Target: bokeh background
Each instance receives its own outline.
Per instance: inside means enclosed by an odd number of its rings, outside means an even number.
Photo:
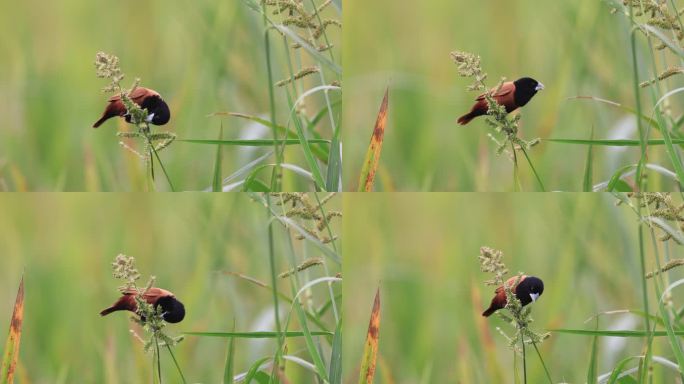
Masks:
[[[449,52],[460,49],[481,55],[483,69],[490,75],[486,83],[493,88],[502,76],[511,81],[524,76],[534,77],[546,86],[522,111],[521,137],[589,139],[593,126],[596,139],[637,138],[634,116],[608,105],[586,100],[566,100],[577,95],[590,95],[615,101],[633,108],[635,104],[628,20],[621,13],[611,14],[611,2],[587,0],[542,2],[529,0],[503,2],[497,1],[376,1],[350,0],[345,2],[344,64],[345,72],[344,119],[346,188],[356,190],[359,174],[385,88],[390,88],[389,114],[376,186],[377,191],[513,191],[512,163],[506,155],[496,156],[497,145],[487,136],[492,131],[480,117],[464,127],[456,124],[457,118],[470,110],[477,93],[464,90],[472,81],[459,77]],[[528,151],[548,190],[581,191],[587,146],[544,142]],[[594,184],[608,179],[620,166],[637,163],[639,157],[639,147],[594,147]],[[637,45],[641,80],[652,78],[653,59],[661,68],[680,62],[660,53],[652,59],[645,40],[640,34]],[[523,158],[519,164],[523,190],[539,190],[530,170]],[[652,171],[649,176],[649,190],[674,190],[671,182]],[[672,168],[662,146],[649,148],[649,162]],[[649,89],[641,91],[644,107],[653,105]],[[668,90],[681,87],[681,80],[675,77],[665,82]],[[643,112],[649,116],[653,111],[648,107]]]
[[[204,0],[173,4],[158,0],[144,2],[120,1],[106,4],[81,0],[68,0],[59,3],[31,0],[19,2],[1,2],[0,10],[0,112],[0,189],[42,191],[147,191],[145,166],[139,158],[120,147],[116,131],[131,129],[124,122],[113,119],[96,130],[90,127],[101,115],[109,96],[100,92],[107,80],[95,78],[95,52],[102,51],[117,55],[126,77],[122,85],[129,88],[136,76],[142,79],[142,85],[159,91],[171,107],[172,117],[168,124],[152,130],[175,132],[179,139],[218,139],[221,122],[224,129],[223,139],[271,139],[271,129],[234,117],[206,117],[213,112],[238,112],[270,119],[269,90],[264,43],[264,23],[261,15],[248,7],[247,1],[224,1]],[[216,146],[176,142],[160,154],[177,190],[202,190],[211,186]],[[223,177],[230,175],[273,148],[223,146]],[[271,35],[274,82],[290,76],[282,37],[274,31]],[[282,190],[311,190],[311,182],[291,171],[285,171]],[[285,88],[275,88],[277,123],[286,126],[289,110]],[[284,161],[308,169],[300,145],[286,147]],[[307,116],[315,115],[323,97],[318,93],[308,98]],[[293,55],[293,71],[312,62],[305,52]],[[331,139],[330,119],[323,119],[315,131],[324,138]],[[161,170],[157,168],[157,190],[169,190]],[[327,31],[332,41],[339,41],[342,29],[332,26]],[[298,92],[320,83],[304,80],[298,84]],[[340,15],[330,6],[324,13],[325,18]],[[260,175],[268,185],[269,169]],[[261,163],[276,162],[272,156]]]
[[[352,383],[357,378],[373,300],[377,287],[381,294],[381,315],[377,383],[513,383],[513,354],[495,327],[500,327],[512,335],[511,327],[496,316],[484,318],[480,315],[490,302],[495,288],[482,283],[491,276],[480,271],[478,257],[481,245],[504,251],[504,260],[511,273],[522,272],[542,278],[545,283],[544,294],[532,307],[533,328],[539,331],[562,328],[594,329],[595,322],[584,322],[598,312],[619,309],[642,309],[642,300],[636,214],[626,206],[615,206],[615,198],[607,194],[508,194],[505,199],[499,194],[380,193],[372,195],[344,194],[344,205],[348,207],[343,227],[346,253],[344,295],[356,299],[345,301],[345,335],[344,354],[345,382]],[[591,354],[592,337],[553,333],[539,348],[555,382],[585,382]],[[605,338],[599,340],[598,374],[609,373],[622,358],[642,354],[643,339]],[[600,329],[643,329],[641,317],[622,314],[601,317]],[[527,348],[528,383],[548,382],[532,348]],[[672,359],[672,353],[665,338],[655,338],[653,354]],[[653,382],[674,382],[673,372],[655,365]],[[647,246],[647,270],[654,270],[652,250]],[[672,245],[672,257],[681,257],[682,247]],[[682,273],[674,270],[672,281],[682,277]]]
[[[131,322],[129,313],[117,312],[102,318],[98,313],[118,299],[120,281],[113,278],[111,264],[119,252],[135,257],[143,285],[151,274],[156,276],[156,285],[173,291],[186,307],[186,317],[181,323],[168,325],[165,329],[172,337],[190,331],[230,332],[235,319],[237,331],[275,330],[272,291],[223,272],[240,273],[270,284],[268,229],[270,218],[265,207],[246,194],[212,195],[131,194],[127,195],[79,194],[7,194],[0,197],[0,254],[2,261],[0,272],[0,326],[4,341],[22,272],[25,280],[25,313],[16,383],[118,383],[151,382],[152,355],[143,353],[143,345],[128,332],[131,328],[144,335],[137,325]],[[218,383],[222,380],[228,339],[187,336],[175,349],[175,354],[188,382]],[[300,263],[303,257],[325,257],[310,242],[293,239],[276,221],[274,225],[276,273],[290,270],[292,262]],[[273,355],[278,345],[274,339],[236,339],[235,374],[244,372],[260,358]],[[285,373],[292,382],[312,382],[312,373],[288,362]],[[161,353],[164,382],[181,382],[168,352]],[[306,296],[308,305],[318,306],[329,296],[326,284],[318,284]],[[310,361],[302,338],[288,339],[288,353]],[[327,275],[320,264],[299,274],[299,284]],[[290,279],[278,279],[278,290],[291,298]],[[325,205],[327,210],[340,210],[341,198],[335,197]],[[327,312],[320,320],[334,330],[333,313]],[[289,304],[280,299],[281,320],[291,311]],[[326,258],[330,275],[340,272],[340,266]],[[329,357],[330,343],[320,340],[321,354]],[[330,221],[333,233],[339,233],[340,222],[335,218]],[[301,330],[294,314],[288,330]],[[341,293],[338,283],[331,288],[337,294]],[[310,323],[311,330],[319,329]]]

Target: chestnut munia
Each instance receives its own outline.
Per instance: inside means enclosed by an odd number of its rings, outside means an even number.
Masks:
[[[525,106],[538,91],[544,89],[543,84],[529,77],[524,77],[512,82],[504,82],[500,88],[494,88],[488,92],[498,104],[502,105],[506,108],[506,112],[509,113],[521,107]],[[484,93],[476,98],[476,102],[472,107],[469,113],[462,116],[458,119],[458,123],[462,125],[468,124],[473,118],[487,114],[489,107]]]
[[[185,315],[185,309],[183,304],[177,300],[175,296],[172,292],[159,288],[152,287],[145,291],[143,295],[144,300],[155,307],[162,307],[162,317],[166,322],[175,323],[182,321]],[[137,303],[135,298],[138,293],[136,289],[131,288],[125,291],[123,294],[112,306],[101,311],[99,315],[104,316],[116,311],[126,310],[137,313],[138,308]]]
[[[521,275],[523,276],[515,276],[509,279],[505,282],[505,286],[512,287],[512,291],[521,303],[524,306],[532,302],[534,302],[540,297],[544,290],[544,285],[541,279],[531,276]],[[507,303],[507,299],[504,287],[500,285],[495,291],[495,295],[491,302],[489,308],[482,313],[482,316],[488,317],[496,311],[505,307]]]
[[[157,125],[164,125],[170,120],[170,111],[168,106],[165,101],[161,98],[160,94],[154,90],[142,87],[137,87],[127,96],[142,109],[147,109],[148,115],[147,122]],[[112,117],[120,116],[124,117],[127,122],[131,123],[131,117],[128,113],[126,107],[121,99],[121,95],[118,94],[113,96],[108,100],[108,104],[100,119],[93,124],[93,128],[97,128],[108,119]]]

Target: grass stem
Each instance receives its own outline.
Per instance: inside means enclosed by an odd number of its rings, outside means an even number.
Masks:
[[[159,382],[161,384],[162,384],[161,362],[159,343],[158,338],[155,331],[154,338],[154,339],[156,347],[155,353],[156,359],[157,371]]]
[[[168,344],[166,344],[167,348],[178,371],[184,384],[187,383],[187,382],[181,369],[177,361],[170,345]]]
[[[267,193],[265,196],[267,207],[267,217],[269,218],[268,231],[269,261],[274,308],[275,325],[279,336],[277,338],[278,348],[274,357],[273,372],[272,370],[271,379],[277,376],[277,370],[279,369],[283,351],[283,338],[281,322],[280,323],[279,301],[277,287],[277,270],[275,264],[275,252],[273,228],[275,221],[270,220],[271,204],[271,198]]]
[[[521,149],[538,183],[540,187],[542,192],[545,192],[546,190],[544,185],[533,164],[531,161],[525,148],[521,146]]]
[[[523,375],[524,383],[527,384],[527,380],[526,361],[526,352],[524,339],[524,335],[521,331],[520,336],[520,338],[522,347],[522,351],[523,371]]]
[[[532,344],[538,356],[546,375],[549,381],[549,383],[553,384],[553,380],[549,371],[535,342],[532,339]]]

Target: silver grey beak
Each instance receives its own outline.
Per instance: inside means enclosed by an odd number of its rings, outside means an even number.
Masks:
[[[544,89],[544,85],[542,83],[538,83],[536,87],[535,86],[535,91],[543,90]]]
[[[531,292],[530,297],[532,301],[533,302],[534,302],[539,298],[539,294],[537,293],[532,293]]]

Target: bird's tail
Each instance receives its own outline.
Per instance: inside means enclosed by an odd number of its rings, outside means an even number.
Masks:
[[[481,316],[488,317],[493,314],[496,310],[493,306],[491,306],[481,314],[483,315]]]
[[[121,309],[114,306],[107,308],[101,311],[100,314],[102,316],[104,316]]]
[[[105,116],[107,115],[103,116],[97,121],[93,124],[93,128],[97,128],[98,127],[103,123],[109,118],[112,116]]]
[[[470,113],[468,113],[462,116],[457,120],[458,124],[463,125],[465,125],[469,123],[472,119],[476,117],[476,115],[473,115],[472,112]]]

